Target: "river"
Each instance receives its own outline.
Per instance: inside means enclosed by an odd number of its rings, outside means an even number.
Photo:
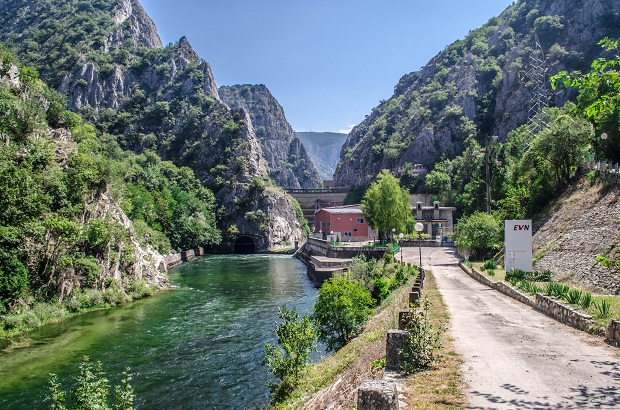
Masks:
[[[84,355],[88,355],[93,361],[100,360],[112,384],[116,384],[124,367],[130,367],[136,396],[135,408],[144,409],[229,409],[264,408],[268,402],[268,390],[264,383],[270,379],[267,368],[261,365],[265,341],[275,341],[273,331],[279,307],[285,303],[301,312],[309,311],[318,294],[306,276],[305,266],[289,256],[265,255],[228,255],[201,257],[172,269],[169,274],[173,289],[119,308],[93,312],[56,324],[46,326],[28,335],[33,346],[0,353],[0,409],[29,409],[44,408],[49,373],[56,373],[65,388],[78,373],[78,366]]]

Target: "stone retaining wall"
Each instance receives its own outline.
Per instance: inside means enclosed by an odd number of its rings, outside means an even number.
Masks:
[[[589,330],[593,323],[592,316],[588,314],[579,311],[568,304],[551,297],[538,293],[536,295],[536,309],[554,318],[559,321],[579,330],[585,331]]]
[[[605,337],[607,342],[609,342],[617,346],[620,344],[620,321],[612,319],[607,327]]]
[[[527,294],[518,290],[507,284],[502,282],[495,282],[494,289],[498,290],[498,291],[531,307],[536,308],[536,300]]]
[[[474,269],[467,266],[463,263],[459,261],[459,265],[466,273],[479,282],[527,305],[532,307],[553,318],[576,329],[584,331],[588,331],[593,324],[592,316],[581,311],[568,304],[554,298],[538,293],[534,299],[527,294],[522,292],[503,282],[496,282]],[[620,328],[616,334],[614,329],[607,338],[612,341],[620,341]]]

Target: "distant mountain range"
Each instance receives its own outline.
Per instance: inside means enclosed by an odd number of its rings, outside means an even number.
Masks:
[[[335,169],[340,159],[340,152],[343,145],[346,140],[348,135],[343,133],[325,132],[295,132],[301,141],[312,160],[319,174],[323,180],[332,180]]]

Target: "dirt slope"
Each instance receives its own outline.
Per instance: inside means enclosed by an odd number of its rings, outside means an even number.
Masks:
[[[596,257],[602,254],[611,259],[620,259],[620,186],[609,182],[590,183],[585,177],[570,187],[566,191],[534,225],[533,251],[536,271],[548,269],[556,274],[556,279],[572,281],[596,292],[608,294],[620,294],[620,270],[603,267],[597,262]]]

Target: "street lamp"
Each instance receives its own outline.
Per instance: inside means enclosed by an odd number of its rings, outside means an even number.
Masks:
[[[440,222],[439,225],[438,230],[440,246],[442,246],[443,236],[442,224]]]
[[[394,229],[396,228],[392,228],[392,244],[394,241],[394,235],[396,230]]]
[[[403,262],[403,253],[402,242],[404,235],[402,232],[398,235],[400,241],[400,245],[401,261],[401,265]]]
[[[418,233],[419,251],[419,262],[420,274],[422,271],[422,262],[421,243],[421,233],[424,229],[424,225],[419,222],[415,224],[414,228],[417,233]]]
[[[332,231],[330,231],[330,241],[332,245],[334,241],[333,234],[334,236],[334,232]]]

